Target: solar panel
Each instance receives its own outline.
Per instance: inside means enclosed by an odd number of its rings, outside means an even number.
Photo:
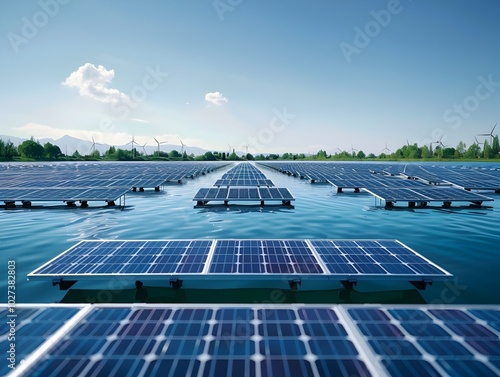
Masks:
[[[493,201],[493,199],[480,194],[455,188],[435,187],[423,187],[421,188],[366,188],[365,190],[378,198],[387,202],[396,202],[400,201],[407,202],[443,202],[464,201],[481,203],[484,201]]]
[[[394,240],[275,240],[212,240],[108,241],[82,241],[29,274],[29,278],[63,278],[71,280],[94,279],[105,279],[112,276],[119,276],[146,279],[157,279],[161,277],[176,277],[184,279],[198,280],[208,278],[225,280],[229,279],[248,278],[264,280],[281,280],[284,274],[292,278],[305,278],[319,280],[359,280],[378,279],[420,281],[445,280],[451,278],[451,274],[398,241]]]
[[[112,201],[116,200],[130,191],[126,188],[67,188],[33,189],[35,188],[17,189],[0,189],[0,201],[78,201],[82,200],[87,201],[103,201],[108,200]]]
[[[210,266],[209,273],[252,274],[282,274],[305,273],[309,274],[324,273],[318,262],[305,241],[279,240],[219,240],[216,245]]]
[[[198,202],[201,205],[210,201],[238,202],[251,201],[259,202],[266,201],[277,201],[288,202],[296,199],[286,188],[264,187],[233,187],[225,188],[221,187],[219,188],[201,188],[194,196],[193,200]]]
[[[214,186],[274,186],[273,182],[268,179],[264,179],[257,178],[253,179],[220,179],[215,182]]]
[[[415,252],[405,245],[396,240],[312,240],[311,243],[325,264],[331,274],[341,274],[351,276],[361,275],[365,276],[373,274],[378,275],[386,275],[403,276],[410,279],[412,275],[417,276],[421,274],[440,276],[447,275],[447,272]]]
[[[236,305],[204,304],[133,304],[87,305],[79,311],[64,333],[59,332],[51,336],[44,349],[28,356],[23,364],[18,365],[12,376],[29,375],[46,376],[50,375],[81,376],[109,375],[132,376],[283,376],[293,375],[308,376],[401,376],[405,375],[432,376],[494,376],[499,374],[499,345],[498,330],[490,325],[500,318],[500,306],[470,306],[444,305],[423,307],[414,305],[290,305],[242,304]],[[484,321],[485,316],[493,322]]]
[[[0,201],[12,202],[19,201],[81,201],[104,200],[113,201],[117,199],[133,187],[139,188],[158,187],[169,180],[179,181],[185,177],[191,177],[208,172],[226,165],[226,163],[185,162],[179,163],[173,162],[157,164],[153,162],[141,163],[129,163],[125,162],[113,163],[50,163],[0,164]]]
[[[175,240],[171,241],[82,241],[34,271],[28,276],[52,276],[63,277],[71,276],[79,279],[91,276],[107,276],[115,274],[130,276],[162,276],[176,274],[196,274],[202,272],[212,241],[196,240]]]
[[[381,306],[370,308],[347,308],[350,318],[355,322],[363,340],[369,344],[372,350],[379,358],[389,374],[396,376],[414,374],[421,376],[439,376],[443,375],[454,376],[480,376],[497,375],[499,371],[493,362],[500,357],[500,342],[498,333],[489,323],[484,321],[484,316],[500,320],[500,309],[467,309],[456,306],[420,308],[410,307],[401,307],[389,308]]]
[[[15,344],[14,351],[14,364],[19,364],[19,361],[24,359],[44,342],[77,313],[82,306],[59,306],[33,307],[17,305],[12,313],[7,307],[0,307],[0,314],[4,320],[1,325],[0,348],[8,360],[10,352],[11,344]],[[0,374],[4,376],[13,369],[8,368],[10,363],[4,359],[0,366]],[[11,319],[15,325],[15,332],[10,332],[10,323]]]

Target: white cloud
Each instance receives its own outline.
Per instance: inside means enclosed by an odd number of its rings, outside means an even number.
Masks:
[[[114,69],[108,70],[104,67],[102,65],[96,66],[90,63],[87,63],[69,75],[62,84],[63,86],[78,88],[80,95],[92,98],[98,101],[106,103],[114,103],[126,101],[129,101],[129,97],[118,90],[107,87],[114,77]]]
[[[221,92],[210,92],[205,95],[205,101],[216,105],[221,105],[228,102],[229,101],[228,98],[224,97]]]
[[[149,123],[149,121],[143,119],[137,118],[132,118],[131,120],[136,122],[145,123]]]

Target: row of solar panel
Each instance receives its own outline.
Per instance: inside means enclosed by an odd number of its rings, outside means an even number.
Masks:
[[[435,201],[444,202],[448,202],[465,201],[482,203],[484,201],[493,201],[492,198],[476,193],[460,189],[448,187],[440,187],[426,186],[428,187],[412,188],[367,188],[364,190],[383,200],[393,202],[403,201],[408,202],[431,202]]]
[[[230,179],[224,178],[226,179],[220,179],[215,182],[214,186],[266,186],[270,187],[275,185],[274,184],[271,180],[267,179],[242,179],[238,178]]]
[[[290,201],[295,200],[292,194],[285,188],[266,187],[248,188],[227,188],[222,187],[218,188],[201,188],[197,193],[193,199],[195,201],[205,202],[212,201],[267,201],[271,200]]]
[[[280,275],[315,275],[327,279],[331,276],[338,279],[345,277],[366,279],[381,278],[414,279],[428,277],[449,279],[452,275],[397,240],[200,240],[125,241],[109,240],[105,241],[82,241],[29,274],[29,278],[75,277],[79,279],[83,277],[92,278],[110,276],[138,276],[156,278],[161,276],[182,275],[197,279],[202,275],[226,275],[233,277],[237,274],[253,275],[257,278],[280,278]]]
[[[331,182],[339,187],[384,187],[387,183],[383,174],[374,180],[373,176],[374,172],[414,178],[434,184],[441,184],[445,183],[472,190],[500,190],[500,169],[481,169],[465,168],[461,166],[439,166],[428,164],[384,164],[362,163],[346,163],[330,162],[326,163],[316,162],[260,162],[258,163],[282,172],[319,181]],[[336,182],[344,180],[353,181],[347,186],[345,182]],[[392,180],[390,184],[396,184],[398,180]],[[369,183],[362,184],[366,181],[375,180],[367,185]]]
[[[139,188],[157,187],[168,181],[178,181],[195,171],[200,172],[207,172],[222,167],[222,164],[210,164],[200,163],[199,166],[187,163],[171,165],[167,163],[161,164],[147,163],[129,164],[125,163],[75,164],[60,164],[29,165],[30,169],[24,165],[0,164],[0,201],[6,202],[25,201],[90,201],[101,200],[110,202],[118,199],[130,189]]]
[[[14,188],[12,189],[0,189],[0,201],[8,202],[23,201],[93,201],[100,200],[115,201],[130,190],[126,188],[69,188],[65,189],[61,188],[34,189],[30,188],[26,189],[20,189]]]
[[[167,305],[38,305],[20,304],[16,306],[17,324],[17,360],[25,360],[11,373],[11,377],[25,375],[48,376],[185,376],[189,375],[208,376],[355,376],[497,376],[500,372],[500,307],[443,305],[426,307],[387,305],[272,305]],[[6,336],[0,339],[2,349],[8,351],[10,345]],[[1,363],[0,372],[5,376],[10,370],[7,363]],[[7,308],[4,303],[0,313],[7,317]],[[4,335],[9,331],[3,323]],[[58,331],[65,324],[66,332]]]
[[[164,163],[160,164],[150,163],[132,163],[121,162],[116,163],[82,164],[77,163],[71,164],[48,164],[34,165],[30,168],[15,164],[0,164],[1,188],[42,188],[65,187],[155,187],[160,185],[167,181],[177,181],[190,176],[212,171],[226,165],[221,163],[208,164],[202,162]]]

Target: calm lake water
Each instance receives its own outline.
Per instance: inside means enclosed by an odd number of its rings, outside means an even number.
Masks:
[[[387,210],[379,206],[370,194],[346,192],[338,195],[329,184],[317,184],[284,175],[266,168],[258,167],[279,187],[287,187],[296,198],[295,208],[247,206],[212,207],[204,209],[195,208],[192,199],[199,188],[211,186],[230,166],[205,176],[187,180],[182,184],[167,185],[162,192],[129,193],[126,197],[125,209],[103,207],[82,209],[65,207],[5,210],[0,209],[0,265],[7,277],[8,260],[15,260],[17,277],[17,302],[59,302],[65,293],[47,281],[27,281],[27,274],[81,240],[92,239],[118,239],[141,240],[151,239],[232,238],[339,238],[358,239],[383,238],[398,239],[416,251],[455,275],[455,280],[449,283],[437,282],[419,294],[426,303],[481,304],[500,304],[500,296],[497,290],[500,285],[500,194],[486,193],[496,201],[484,203],[491,208],[469,208],[467,204],[455,203],[451,209],[439,208]],[[398,289],[414,290],[410,283],[400,282],[395,285],[388,283],[362,281],[358,285],[355,291],[368,292]],[[98,288],[104,282],[79,282],[73,288]],[[0,301],[7,302],[7,279],[2,279],[0,291],[5,292]],[[257,294],[247,296],[250,302],[260,301],[262,297]],[[333,289],[340,289],[342,285],[334,283]],[[217,294],[222,298],[225,290],[219,290]]]

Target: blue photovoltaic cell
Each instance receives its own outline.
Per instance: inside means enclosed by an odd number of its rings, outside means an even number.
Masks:
[[[321,308],[311,312],[301,310],[301,314],[316,319],[315,324],[324,328],[324,332],[313,339],[300,337],[305,332],[304,323],[294,310],[243,307],[239,308],[152,308],[120,309],[99,307],[92,310],[90,314],[69,332],[63,340],[32,366],[29,371],[31,375],[48,376],[56,370],[58,374],[87,376],[99,374],[127,376],[185,376],[189,375],[218,376],[296,375],[307,376],[318,375],[318,370],[329,368],[346,377],[357,371],[370,375],[367,367],[355,345],[350,340],[345,329],[332,309]],[[84,333],[81,328],[94,329]]]
[[[370,307],[363,305],[334,306],[330,305],[245,305],[161,305],[150,304],[137,306],[123,305],[88,305],[67,333],[61,334],[41,356],[24,365],[23,375],[50,376],[86,376],[107,375],[143,377],[148,376],[280,376],[296,375],[307,376],[497,376],[500,362],[498,334],[484,321],[497,319],[500,307],[492,306],[487,308],[447,306],[443,305],[433,307],[377,305]],[[27,328],[23,336],[28,336],[28,327],[37,325],[43,328],[50,322],[59,323],[52,333],[78,312],[77,308],[30,308],[18,308],[20,328]],[[496,337],[484,338],[481,332],[463,337],[449,327],[449,325],[482,325]],[[25,353],[25,358],[42,343],[32,336],[34,343]],[[445,332],[424,330],[431,325],[438,327]],[[409,327],[422,330],[409,333],[404,330]],[[450,331],[453,337],[442,335]]]
[[[365,241],[351,240],[313,240],[311,243],[325,263],[331,274],[347,274],[351,275],[364,274],[389,275],[402,275],[406,276],[417,275],[446,275],[447,273],[425,259],[404,245],[394,240],[369,240]]]
[[[71,275],[87,275],[110,274],[130,275],[145,274],[162,274],[199,273],[203,270],[212,241],[190,241],[176,240],[174,241],[82,241],[67,251],[33,272],[32,275],[54,275],[58,276]]]
[[[15,357],[17,365],[20,360],[24,359],[44,342],[79,311],[79,308],[73,307],[54,307],[38,308],[16,307],[14,312],[9,313],[7,309],[1,309],[0,314],[3,319],[0,329],[1,333],[0,342],[0,350],[5,357],[0,366],[0,375],[4,376],[12,370],[8,368],[7,356],[9,358],[9,349],[11,343],[15,343]],[[13,320],[15,324],[15,332],[10,334],[13,338],[9,339],[8,335],[10,328],[9,321]]]
[[[413,374],[420,376],[440,376],[444,374],[452,376],[493,376],[497,375],[489,363],[494,364],[500,355],[500,342],[498,334],[494,329],[484,324],[484,320],[481,316],[492,319],[499,315],[500,309],[487,311],[443,308],[424,310],[420,309],[392,308],[385,310],[381,308],[352,308],[347,311],[356,324],[373,351],[382,357],[382,362],[391,375],[398,376]],[[481,355],[482,358],[480,362],[476,355]],[[476,314],[481,323],[477,323]],[[428,360],[437,360],[432,363]]]
[[[194,196],[193,200],[202,202],[215,201],[260,201],[271,200],[290,201],[295,199],[289,191],[285,188],[263,187],[218,187],[216,188],[201,188]]]
[[[493,199],[483,195],[457,188],[443,187],[438,188],[430,186],[430,187],[422,186],[424,187],[400,188],[392,188],[370,187],[365,189],[366,191],[379,198],[386,201],[396,202],[400,201],[407,202],[433,202],[437,201],[441,202],[450,201],[466,201],[475,202],[492,201]]]
[[[209,273],[227,273],[260,274],[268,273],[277,274],[306,273],[310,274],[323,273],[323,270],[307,245],[306,241],[282,240],[218,240],[212,258]]]

